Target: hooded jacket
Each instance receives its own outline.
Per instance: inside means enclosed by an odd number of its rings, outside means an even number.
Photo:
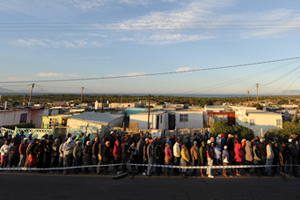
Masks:
[[[73,149],[75,146],[75,144],[71,138],[68,138],[67,142],[63,144],[62,151],[63,151],[63,155],[65,156],[72,155],[73,151]],[[69,148],[70,147],[72,148]]]
[[[236,162],[242,162],[242,156],[243,154],[241,148],[241,144],[240,143],[236,143],[235,146],[235,150],[234,148],[235,155],[234,160],[235,158]]]
[[[246,141],[245,154],[246,152],[245,159],[246,160],[250,162],[254,161],[253,160],[253,150],[251,146],[251,142],[250,141]]]
[[[253,148],[254,160],[262,161],[261,160],[261,155],[259,150],[260,149],[256,147],[258,146],[254,146]]]
[[[229,155],[228,151],[224,149],[222,153],[222,159],[223,163],[228,164],[229,162]]]

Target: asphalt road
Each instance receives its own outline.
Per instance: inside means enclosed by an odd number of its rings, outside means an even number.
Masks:
[[[135,199],[144,200],[149,199],[153,200],[164,199],[164,200],[171,199],[179,200],[186,199],[206,199],[210,200],[235,199],[243,199],[300,199],[300,179],[291,177],[285,180],[280,177],[265,177],[261,178],[253,177],[242,177],[228,178],[218,177],[213,179],[205,178],[190,178],[184,179],[180,176],[167,178],[163,176],[157,177],[154,176],[150,177],[136,176],[132,179],[130,175],[124,178],[114,181],[113,176],[93,175],[72,175],[50,174],[42,174],[22,172],[23,173],[5,172],[0,172],[0,199],[29,199],[33,200],[38,199],[86,199],[128,200]]]

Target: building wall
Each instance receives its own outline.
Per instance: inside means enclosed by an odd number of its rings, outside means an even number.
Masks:
[[[49,109],[26,109],[22,110],[15,110],[1,111],[0,114],[0,126],[7,125],[12,125],[20,123],[20,119],[22,114],[27,114],[26,124],[32,122],[34,125],[35,123],[36,128],[40,128],[42,124],[42,116],[47,116],[49,113]]]
[[[159,116],[158,127],[158,129],[167,129],[168,127],[168,114],[166,113],[163,113],[159,114],[150,114],[150,128],[152,129],[156,129],[157,127],[157,116]],[[139,114],[132,114],[134,115],[130,115],[130,121],[133,121],[138,122],[139,126],[139,129],[148,129],[148,116],[146,113],[145,115]]]
[[[203,112],[197,112],[185,111],[181,111],[179,112],[175,112],[175,122],[176,126],[178,129],[187,128],[202,128],[204,127],[203,120]],[[184,115],[187,114],[188,116],[188,121],[186,122],[180,122],[180,115]]]
[[[269,130],[267,129],[281,129],[282,127],[282,118],[281,114],[261,114],[263,113],[258,114],[254,114],[250,113],[250,114],[242,116],[237,116],[236,114],[236,123],[239,125],[241,125],[249,128],[253,130],[255,135],[261,137]],[[281,125],[277,126],[276,124],[276,120],[279,120],[281,123]],[[251,125],[250,122],[251,119],[255,120],[254,121],[254,125]]]

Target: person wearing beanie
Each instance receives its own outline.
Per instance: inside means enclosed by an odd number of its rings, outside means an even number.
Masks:
[[[186,167],[184,166],[189,166],[190,158],[189,153],[187,149],[186,145],[182,145],[181,148],[182,149],[181,152],[181,158],[180,165]],[[187,170],[188,169],[184,168],[182,170],[183,174],[183,178],[186,178]]]
[[[227,166],[229,163],[229,154],[227,150],[227,146],[225,144],[224,146],[224,150],[222,152],[222,158],[223,166]],[[225,168],[223,168],[223,176],[228,177],[227,173],[227,169]]]
[[[73,151],[74,162],[74,166],[80,166],[82,165],[83,153],[82,145],[81,143],[83,142],[79,141],[76,141],[76,145]],[[81,170],[82,169],[78,168],[80,169],[76,168],[72,171],[74,172],[72,173],[77,175]]]

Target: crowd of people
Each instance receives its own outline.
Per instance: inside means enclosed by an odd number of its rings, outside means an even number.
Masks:
[[[231,134],[219,134],[216,138],[207,136],[209,134],[195,134],[192,141],[189,136],[184,140],[177,138],[173,135],[167,138],[152,137],[150,133],[145,133],[141,132],[137,140],[134,134],[122,137],[117,133],[111,132],[102,138],[97,135],[92,139],[89,133],[76,135],[68,134],[66,138],[62,140],[60,137],[54,139],[52,135],[45,135],[40,139],[33,139],[30,133],[27,138],[22,131],[13,137],[6,132],[0,135],[1,168],[26,167],[30,170],[31,168],[40,169],[39,173],[54,173],[57,171],[65,174],[72,173],[74,174],[83,173],[109,174],[109,164],[117,164],[111,167],[113,172],[129,170],[129,166],[123,163],[145,164],[137,167],[131,164],[131,170],[135,173],[140,173],[147,177],[154,173],[158,176],[164,174],[168,176],[172,175],[177,176],[182,173],[184,179],[189,174],[194,177],[198,175],[204,177],[213,178],[217,175],[222,175],[226,177],[242,176],[239,165],[249,165],[249,168],[243,168],[247,176],[251,176],[252,170],[258,176],[273,176],[277,175],[281,172],[288,173],[291,169],[294,176],[298,177],[297,167],[299,159],[299,144],[295,135],[292,135],[288,141],[280,143],[274,137],[267,141],[263,138],[255,137],[250,141]],[[155,167],[152,165],[185,166],[208,166],[208,168],[202,169],[171,168],[159,166]],[[71,166],[77,167],[73,169],[55,170],[48,171],[42,169],[46,168],[69,167]],[[215,165],[234,166],[234,168],[211,169],[210,167]],[[253,165],[265,165],[265,167],[254,168]],[[80,167],[80,166],[98,165],[96,167]]]

